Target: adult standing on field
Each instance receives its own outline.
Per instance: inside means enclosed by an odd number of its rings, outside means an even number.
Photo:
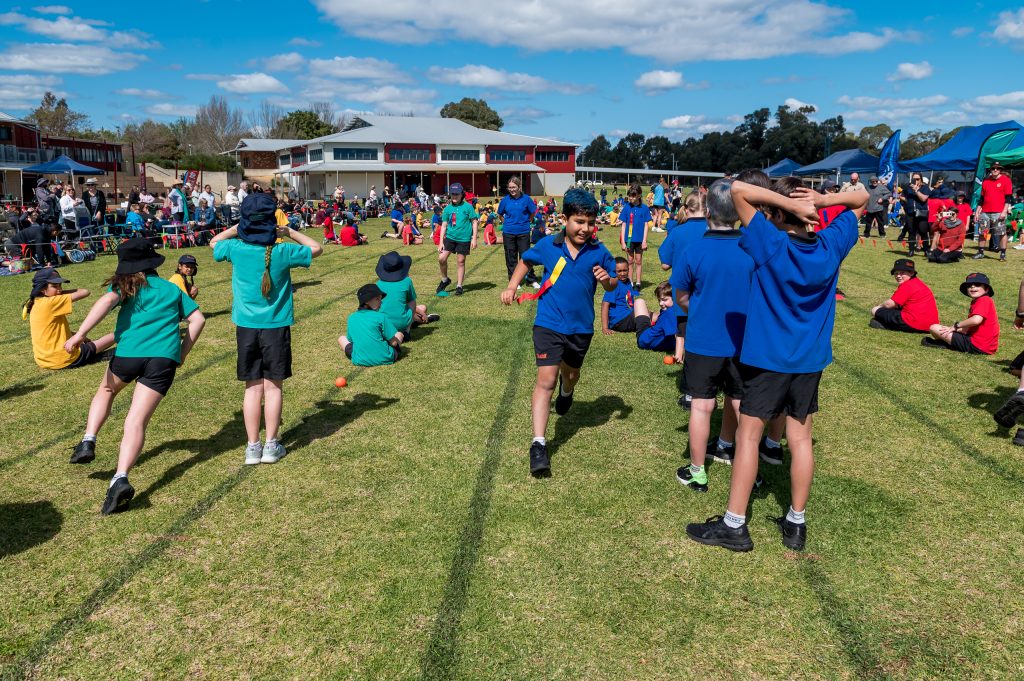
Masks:
[[[532,220],[538,209],[533,199],[522,192],[522,182],[520,176],[512,176],[507,183],[508,194],[500,200],[497,213],[502,219],[503,242],[508,276],[510,280],[516,267],[523,255],[530,247],[530,228]],[[534,272],[531,267],[527,272],[525,283],[539,288]]]
[[[841,187],[840,192],[870,191],[860,180],[859,172],[851,173],[849,182],[845,182]]]
[[[1005,223],[1008,211],[1013,199],[1012,183],[1009,177],[1002,174],[1002,165],[996,162],[988,167],[988,177],[982,182],[981,198],[975,213],[975,219],[979,234],[989,233],[990,248],[998,242],[1000,251],[1000,260],[1006,261],[1007,236]],[[980,259],[985,257],[979,238],[979,250],[973,259]]]
[[[871,234],[872,227],[877,226],[877,230],[880,237],[885,237],[885,228],[889,205],[892,194],[887,185],[878,178],[873,176],[870,181],[869,198],[866,214],[864,236],[868,238]]]

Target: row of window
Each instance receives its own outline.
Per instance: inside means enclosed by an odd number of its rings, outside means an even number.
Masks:
[[[66,155],[79,162],[86,163],[108,163],[121,160],[121,154],[119,149],[111,151],[110,150],[90,148],[74,148],[63,146],[51,146],[56,156],[61,154]]]
[[[338,161],[378,161],[378,148],[333,148],[333,160]],[[431,152],[429,148],[390,149],[388,156],[390,161],[430,161]],[[440,153],[440,160],[450,162],[480,162],[480,150],[443,149]],[[491,162],[526,162],[526,152],[522,150],[496,150],[488,152],[488,157]],[[535,158],[539,162],[569,162],[570,152],[547,151],[538,151]],[[306,155],[300,152],[293,155],[281,154],[279,158],[280,165],[285,166],[290,164],[295,165],[306,163]],[[323,161],[323,149],[309,150],[309,162]]]

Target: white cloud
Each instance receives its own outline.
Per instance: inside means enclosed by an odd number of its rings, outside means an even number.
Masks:
[[[1020,43],[1018,41],[1024,40],[1024,7],[1015,11],[1004,11],[999,14],[997,22],[997,26],[993,34],[996,39],[1001,42],[1014,44],[1019,47]]]
[[[894,108],[907,109],[932,107],[944,105],[950,100],[946,95],[936,95],[920,98],[878,98],[863,96],[851,97],[843,94],[837,101],[843,105],[862,109],[881,108]]]
[[[436,91],[428,89],[405,89],[390,85],[384,85],[376,88],[361,86],[347,88],[345,98],[352,101],[374,105],[374,110],[383,113],[403,114],[412,113],[416,115],[437,115],[440,109],[433,101],[437,95]]]
[[[5,76],[0,74],[0,110],[27,110],[36,108],[46,91],[50,91],[59,97],[67,95],[58,88],[62,83],[61,79],[54,76],[14,75]]]
[[[951,32],[952,36],[958,38],[962,38],[967,36],[974,32],[974,27],[960,27],[955,29]]]
[[[297,37],[288,41],[288,44],[292,46],[307,47],[320,47],[321,43],[318,41],[305,38],[301,37]]]
[[[666,62],[753,59],[795,54],[840,54],[877,49],[902,37],[898,32],[883,28],[878,33],[857,32],[842,34],[835,31],[850,22],[853,12],[815,0],[733,0],[723,3],[708,3],[704,0],[678,0],[672,4],[672,15],[686,17],[686,39],[680,37],[677,21],[651,21],[651,17],[664,16],[665,6],[661,0],[637,0],[631,4],[615,0],[591,0],[584,9],[576,0],[552,0],[519,4],[512,12],[496,11],[491,0],[463,0],[459,2],[432,3],[427,12],[417,0],[396,0],[386,3],[368,3],[361,0],[313,0],[325,16],[348,33],[379,40],[382,35],[401,35],[404,41],[423,43],[465,40],[492,45],[513,45],[532,51],[568,50],[595,45],[618,47],[631,54],[653,57]],[[538,40],[538,27],[559,26],[559,40]]]
[[[895,72],[888,76],[888,81],[921,80],[930,77],[933,73],[933,68],[927,60],[919,63],[900,63]]]
[[[150,99],[168,99],[173,97],[159,90],[153,89],[127,88],[115,90],[115,94],[130,97],[134,97]]]
[[[704,124],[706,119],[704,115],[680,115],[670,118],[664,119],[660,122],[662,128],[673,130],[690,130],[695,129],[700,125]]]
[[[196,105],[188,105],[168,103],[159,103],[146,108],[145,111],[151,115],[171,117],[191,117],[195,116],[198,108]]]
[[[330,59],[310,59],[308,67],[308,71],[311,76],[325,78],[331,78],[347,80],[385,80],[393,82],[405,82],[409,80],[407,76],[400,71],[399,67],[389,61],[372,58],[342,57],[336,56]]]
[[[515,107],[499,111],[499,114],[507,125],[523,124],[536,124],[539,120],[556,116],[555,113],[539,108],[526,106],[528,107]]]
[[[635,87],[649,94],[654,94],[681,87],[683,86],[684,82],[682,73],[677,71],[659,70],[653,70],[644,73],[634,81]]]
[[[246,74],[237,74],[226,76],[216,81],[218,86],[226,91],[238,94],[271,93],[280,93],[289,91],[287,86],[276,78],[261,72]]]
[[[704,124],[697,127],[697,132],[704,134],[711,132],[720,132],[729,128],[726,125],[717,123],[712,123],[708,124]]]
[[[820,110],[817,105],[805,102],[792,97],[787,99],[783,102],[785,106],[791,109],[796,110],[807,107],[811,107],[816,111]]]
[[[445,68],[434,66],[427,70],[427,77],[436,82],[475,88],[493,88],[508,92],[540,93],[545,92],[559,92],[563,94],[579,94],[586,91],[587,87],[553,82],[541,77],[519,72],[510,72],[483,65],[467,65],[459,68]]]
[[[15,12],[0,14],[0,25],[19,26],[21,30],[31,33],[65,41],[98,42],[108,42],[122,48],[136,48],[154,45],[147,33],[130,31],[110,31],[97,27],[108,25],[101,21],[84,19],[80,17],[57,16],[52,18],[29,17]]]
[[[622,129],[614,129],[609,131],[607,136],[611,138],[622,138],[630,134],[631,132],[630,130]]]
[[[986,95],[975,98],[974,102],[983,107],[1024,107],[1024,91],[1015,91],[999,95]]]
[[[304,57],[296,52],[292,52],[275,55],[267,58],[263,60],[264,68],[268,71],[274,72],[283,71],[296,71],[300,69],[305,62]]]
[[[41,14],[51,14],[64,15],[71,14],[72,10],[70,7],[62,5],[45,5],[43,6],[38,6],[33,8],[34,11]]]
[[[106,47],[91,45],[79,45],[67,43],[34,43],[32,44],[13,44],[0,54],[0,69],[6,70],[39,71],[51,73],[72,73],[86,75],[104,75],[118,71],[125,71],[133,69],[147,59],[145,56],[129,52],[118,52]]]

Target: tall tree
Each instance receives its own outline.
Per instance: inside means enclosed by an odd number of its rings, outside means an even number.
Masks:
[[[485,100],[465,97],[458,102],[450,102],[444,105],[440,112],[441,117],[448,118],[454,118],[479,128],[498,131],[503,127],[504,122],[498,113],[488,105]]]
[[[239,139],[248,133],[240,110],[232,108],[225,97],[213,95],[207,103],[199,107],[187,135],[187,144],[192,144],[194,152],[217,154],[235,147]]]
[[[876,125],[863,127],[860,131],[856,138],[859,148],[869,153],[875,154],[879,153],[883,144],[890,138],[894,131],[890,126],[884,123],[881,123]]]
[[[249,134],[258,139],[268,139],[280,137],[289,137],[289,135],[279,135],[279,127],[285,115],[284,109],[263,99],[256,108],[249,112],[247,117],[249,130]]]
[[[139,123],[133,123],[126,125],[122,133],[124,143],[133,145],[137,155],[151,154],[164,158],[173,158],[181,156],[177,140],[168,125],[148,119]]]
[[[578,157],[578,166],[607,167],[612,166],[613,162],[612,150],[609,140],[603,135],[598,135],[595,139],[591,141]]]
[[[330,132],[322,133],[325,135],[340,131],[344,126],[346,119],[344,115],[337,112],[335,105],[329,101],[319,101],[310,103],[308,110],[314,113],[325,125],[331,128]]]
[[[28,115],[27,120],[35,124],[43,135],[67,137],[80,133],[88,124],[88,116],[70,109],[65,98],[57,98],[51,91],[46,91],[39,106]]]
[[[312,139],[332,134],[338,130],[335,126],[326,122],[315,112],[307,110],[298,110],[287,113],[280,121],[274,133],[273,137],[297,139]]]
[[[941,131],[936,129],[913,133],[901,142],[900,156],[903,160],[916,158],[929,153],[938,147],[941,137]]]

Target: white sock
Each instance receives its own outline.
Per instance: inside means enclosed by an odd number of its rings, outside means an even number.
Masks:
[[[572,395],[572,392],[565,392],[564,389],[564,382],[561,382],[559,388],[559,392],[561,396],[567,396]]]
[[[108,488],[113,486],[116,481],[121,478],[127,479],[127,473],[116,473],[111,480]]]
[[[776,448],[780,448],[781,444],[779,441],[772,440],[771,438],[765,437],[765,443],[766,447],[772,449]]]
[[[788,512],[787,510],[786,519],[790,522],[796,524],[805,524],[805,511],[798,512],[794,510],[792,506],[790,506]]]
[[[85,434],[82,440],[84,442],[96,442],[97,438],[95,434],[87,434],[89,433]]]
[[[276,445],[279,444],[277,437],[273,439],[267,439],[265,443],[265,447],[266,446]]]
[[[533,440],[534,443],[538,443],[546,446],[546,438],[544,437],[534,437]]]
[[[727,527],[735,529],[745,525],[745,515],[738,515],[728,511],[724,514],[724,521]]]
[[[252,447],[257,446],[261,444],[258,440],[254,442],[247,442],[248,446]]]
[[[717,447],[721,449],[727,449],[733,446],[734,443],[730,441],[726,441],[720,437],[718,439]]]

